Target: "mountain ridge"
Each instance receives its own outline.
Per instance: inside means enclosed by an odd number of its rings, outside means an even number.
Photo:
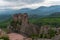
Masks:
[[[33,16],[35,15],[36,18],[38,16],[38,17],[42,17],[50,15],[56,12],[60,12],[60,5],[53,5],[55,6],[45,7],[47,6],[42,6],[36,9],[25,8],[17,10],[7,9],[6,10],[2,12],[0,10],[0,16],[1,14],[3,18],[4,15],[11,15],[21,13],[28,13],[28,15]],[[36,15],[37,15],[37,16],[36,16]]]

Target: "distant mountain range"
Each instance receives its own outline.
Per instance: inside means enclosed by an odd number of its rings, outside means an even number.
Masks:
[[[60,17],[60,12],[54,12],[56,13],[52,13],[51,15],[48,15],[48,17]]]
[[[36,9],[34,9],[24,8],[16,11],[16,12],[25,13],[25,12],[32,15],[34,14],[41,15],[49,15],[56,12],[60,12],[60,5],[54,5],[56,6],[52,6],[48,7],[42,6]]]
[[[4,16],[4,18],[7,18],[6,16],[8,15],[9,16],[9,15],[16,14],[16,13],[28,13],[28,15],[32,16],[32,17],[44,17],[44,16],[48,16],[49,15],[51,16],[51,15],[54,15],[57,16],[60,15],[60,5],[55,5],[55,6],[45,7],[45,6],[42,6],[36,9],[24,8],[23,9],[19,9],[19,10],[6,9],[6,10],[2,12],[0,11],[0,15],[2,15],[0,19],[3,19],[3,16]],[[57,15],[55,15],[56,13]],[[5,16],[5,15],[7,15]],[[59,12],[59,13],[58,13]],[[58,14],[57,13],[58,13]]]

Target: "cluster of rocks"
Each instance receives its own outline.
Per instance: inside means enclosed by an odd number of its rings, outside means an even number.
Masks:
[[[44,34],[48,37],[50,37],[48,34],[49,30],[51,29],[56,31],[56,34],[58,34],[58,36],[53,37],[51,40],[53,39],[54,40],[60,40],[60,28],[51,28],[49,25],[45,25],[40,27],[36,25],[30,23],[29,21],[28,14],[27,13],[21,14],[22,13],[18,14],[14,14],[12,17],[12,20],[8,26],[8,28],[7,26],[8,32],[6,34],[3,30],[0,29],[0,37],[1,37],[7,34],[8,33],[10,38],[11,36],[11,34],[9,33],[17,33],[18,36],[18,34],[23,35],[22,39],[25,35],[25,37],[29,37],[33,34],[37,35]],[[45,40],[45,39],[42,39],[44,38],[40,39],[41,40]],[[49,40],[51,39],[47,39],[46,40],[48,40]],[[15,35],[16,35],[17,34],[15,34]]]
[[[57,27],[53,28],[50,28],[56,31],[56,35],[60,35],[60,27],[56,28]]]
[[[42,34],[46,34],[48,38],[49,34],[48,36],[48,31],[51,29],[49,25],[45,25],[40,27],[36,25],[29,23],[28,13],[27,15],[27,13],[21,14],[22,13],[18,14],[14,14],[12,17],[12,20],[10,24],[8,25],[7,30],[8,28],[8,33],[18,33],[23,35],[29,37],[33,34],[38,35]],[[56,28],[57,33],[60,32],[60,30],[59,32],[60,28],[59,30],[57,29]]]
[[[17,33],[21,34],[25,36],[29,36],[28,37],[32,34],[38,34],[38,27],[37,26],[30,23],[29,22],[27,13],[21,14],[22,13],[18,14],[14,14],[12,18],[13,19],[7,28],[8,29],[8,33]]]
[[[42,35],[44,39],[44,36],[46,36],[46,38],[54,38],[52,37],[56,38],[53,36],[58,35],[60,35],[60,28],[58,27],[59,28],[53,27],[52,27],[49,25],[43,25],[45,26],[41,26],[39,31],[39,35],[42,34],[44,35]]]
[[[49,29],[50,31],[50,26],[48,25],[43,25],[45,26],[41,26],[40,31],[40,33],[39,34],[45,33],[43,34],[48,34]]]

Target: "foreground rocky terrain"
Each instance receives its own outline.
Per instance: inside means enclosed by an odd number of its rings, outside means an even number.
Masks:
[[[7,32],[4,32],[1,28],[0,32],[0,36],[3,37],[5,35],[6,36],[11,40],[34,40],[32,39],[37,40],[60,40],[60,28],[58,27],[57,29],[56,27],[52,28],[50,25],[46,25],[38,26],[29,22],[28,14],[27,13],[21,14],[22,13],[18,14],[14,14],[12,17],[12,20],[7,27]]]

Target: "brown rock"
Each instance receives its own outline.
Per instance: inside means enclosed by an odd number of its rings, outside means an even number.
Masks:
[[[20,34],[14,33],[10,33],[9,35],[8,33],[9,40],[32,40],[32,38],[28,38]]]
[[[6,34],[1,28],[0,30],[0,37],[2,37],[6,36]]]
[[[37,30],[37,26],[30,23],[29,22],[27,13],[23,13],[25,14],[19,14],[17,18],[17,16],[13,16],[13,18],[14,20],[12,21],[15,21],[8,26],[8,30],[11,32],[19,33],[25,36],[30,36],[32,34],[37,34],[38,33]],[[17,23],[17,21],[18,21],[18,22]]]

